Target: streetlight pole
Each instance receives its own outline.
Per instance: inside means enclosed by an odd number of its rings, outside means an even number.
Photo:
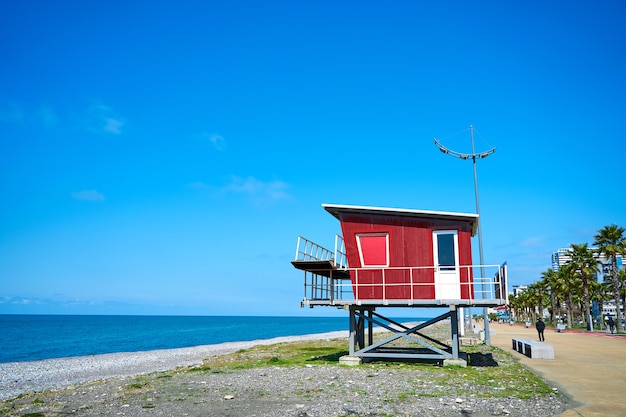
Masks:
[[[483,252],[482,235],[482,230],[480,212],[478,184],[476,160],[485,158],[495,152],[496,148],[492,148],[486,152],[478,153],[478,155],[475,151],[474,134],[474,129],[471,124],[469,128],[471,137],[472,153],[470,154],[464,154],[449,149],[445,147],[436,139],[434,139],[435,145],[444,153],[463,160],[472,159],[473,163],[475,197],[476,211],[478,215],[478,220],[477,229],[479,248],[479,253],[481,269],[481,287],[484,297],[484,265],[485,265]],[[490,346],[490,337],[487,307],[483,307],[483,315],[485,334],[485,343]]]

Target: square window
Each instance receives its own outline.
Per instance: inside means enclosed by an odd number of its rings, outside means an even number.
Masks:
[[[358,249],[362,267],[384,267],[389,266],[389,256],[388,233],[371,233],[367,234],[356,234]]]

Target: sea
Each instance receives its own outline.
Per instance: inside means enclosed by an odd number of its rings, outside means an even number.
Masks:
[[[0,315],[0,363],[28,361],[121,352],[131,352],[188,347],[239,341],[247,341],[286,336],[295,336],[344,330],[348,329],[348,317],[282,317],[252,316],[138,316],[108,315]],[[414,318],[406,321],[422,321]]]

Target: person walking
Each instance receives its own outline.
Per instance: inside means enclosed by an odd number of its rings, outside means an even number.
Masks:
[[[611,334],[613,334],[614,326],[615,328],[615,323],[612,317],[610,315],[607,321],[608,326],[610,330]]]
[[[539,341],[545,341],[544,334],[545,327],[545,323],[543,322],[542,318],[538,318],[537,322],[536,323],[536,328],[538,333],[539,339]]]

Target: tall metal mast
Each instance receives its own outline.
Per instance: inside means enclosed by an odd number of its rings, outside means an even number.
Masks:
[[[479,244],[479,253],[481,269],[481,278],[484,278],[484,260],[482,240],[482,231],[480,211],[478,185],[476,160],[485,158],[495,152],[496,148],[492,148],[485,152],[479,153],[475,153],[474,133],[474,129],[471,124],[469,128],[471,137],[472,153],[470,154],[465,154],[451,150],[445,147],[434,137],[434,143],[443,153],[463,160],[472,159],[473,163],[474,184],[475,192],[476,211],[478,215],[478,223],[477,228]],[[483,314],[485,334],[485,343],[490,346],[490,340],[488,320],[487,316],[488,312],[486,307],[483,307]],[[484,295],[484,283],[482,290]]]

